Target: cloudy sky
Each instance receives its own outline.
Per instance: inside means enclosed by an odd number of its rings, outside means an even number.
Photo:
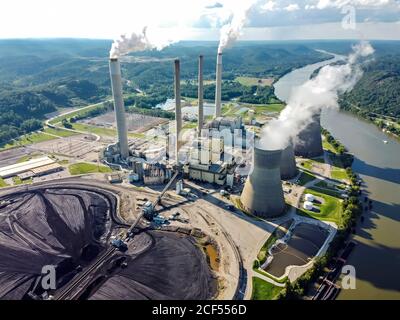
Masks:
[[[228,23],[236,16],[242,16],[247,12],[245,26],[240,38],[244,40],[309,39],[361,38],[370,39],[400,39],[400,0],[239,0],[96,0],[13,0],[0,3],[0,38],[59,37],[114,38],[123,33],[128,33],[147,26],[159,37],[169,37],[173,40],[185,39],[200,40],[216,40],[219,36],[219,28]]]

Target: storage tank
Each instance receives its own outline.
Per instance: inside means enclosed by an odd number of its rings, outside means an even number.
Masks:
[[[295,148],[294,146],[295,155],[304,157],[309,158],[320,156],[323,154],[323,150],[321,134],[321,128],[320,121],[321,113],[313,114],[312,121],[300,132],[295,140]]]
[[[285,203],[280,173],[280,166],[282,154],[282,150],[266,150],[258,145],[254,149],[253,170],[246,182],[241,197],[241,203],[246,211],[257,216],[266,218],[279,216],[285,212]]]
[[[296,165],[295,156],[294,152],[293,145],[292,143],[288,143],[290,144],[282,151],[281,164],[280,168],[281,170],[281,179],[286,180],[292,179],[293,178],[297,175],[298,171]]]

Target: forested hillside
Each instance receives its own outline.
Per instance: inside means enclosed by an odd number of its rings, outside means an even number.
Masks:
[[[364,75],[351,92],[347,93],[342,97],[341,104],[344,109],[353,110],[361,109],[361,113],[375,113],[388,116],[400,117],[400,54],[398,55],[386,55],[384,56],[378,55],[375,60],[364,67]]]
[[[81,106],[102,101],[111,94],[108,65],[108,58],[111,40],[90,40],[60,39],[58,40],[0,40],[0,143],[4,143],[17,136],[40,128],[45,114],[62,107]],[[128,94],[126,105],[149,109],[173,96],[173,59],[181,58],[182,70],[182,79],[188,84],[183,86],[183,92],[192,97],[197,97],[197,90],[194,81],[197,77],[197,58],[202,53],[205,58],[205,79],[210,80],[215,78],[216,42],[184,42],[169,47],[161,51],[141,52],[123,58],[122,68],[125,81],[124,92]],[[258,103],[266,103],[274,98],[273,90],[269,88],[248,87],[233,81],[237,76],[271,77],[276,79],[295,68],[311,63],[329,58],[329,55],[317,52],[301,43],[241,43],[224,53],[223,98],[228,99],[236,97],[243,101]],[[206,98],[213,99],[215,90],[214,84],[206,84]]]

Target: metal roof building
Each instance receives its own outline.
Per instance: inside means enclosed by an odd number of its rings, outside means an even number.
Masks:
[[[41,157],[24,162],[11,165],[0,168],[0,177],[3,178],[7,178],[12,177],[25,172],[45,166],[56,163],[56,162],[48,157]]]

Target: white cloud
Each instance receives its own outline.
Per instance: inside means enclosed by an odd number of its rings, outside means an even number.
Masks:
[[[290,12],[301,10],[300,9],[300,8],[298,4],[290,4],[283,9]]]
[[[259,8],[263,11],[273,11],[277,9],[277,5],[275,1],[270,0],[268,1],[263,5]]]
[[[352,5],[356,7],[361,7],[366,8],[368,7],[373,8],[385,6],[392,4],[396,4],[396,0],[318,0],[317,5],[316,3],[316,8],[320,9],[333,8],[341,8],[347,5]]]

